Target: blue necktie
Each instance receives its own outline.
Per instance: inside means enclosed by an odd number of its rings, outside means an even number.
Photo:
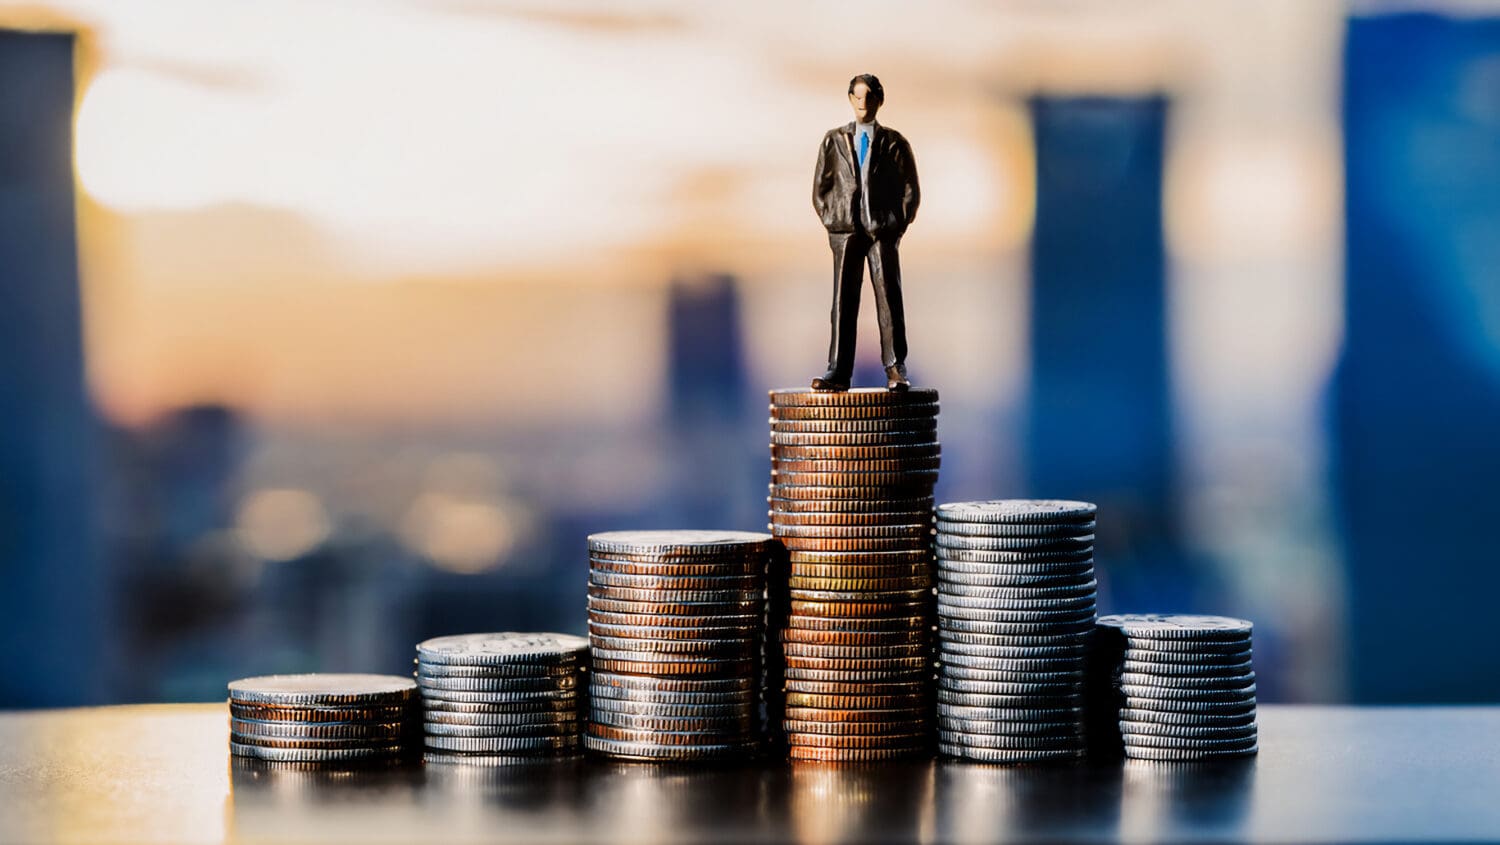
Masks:
[[[870,141],[868,132],[862,132],[860,136],[860,142],[858,156],[860,166],[863,167],[868,152]]]

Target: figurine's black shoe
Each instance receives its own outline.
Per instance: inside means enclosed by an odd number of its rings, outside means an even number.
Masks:
[[[904,364],[898,363],[886,368],[886,373],[888,381],[887,387],[889,391],[898,392],[903,392],[909,389],[910,385],[907,376]]]
[[[812,380],[811,387],[814,391],[827,392],[836,392],[849,390],[850,380],[833,370],[829,370],[823,375]]]

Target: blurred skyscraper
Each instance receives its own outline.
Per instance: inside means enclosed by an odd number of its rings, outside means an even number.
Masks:
[[[1171,383],[1167,340],[1166,269],[1162,205],[1163,151],[1168,104],[1163,98],[1043,97],[1031,101],[1037,157],[1036,219],[1031,251],[1030,375],[1026,443],[1028,493],[1041,497],[1097,501],[1101,510],[1098,547],[1116,601],[1133,609],[1190,607],[1197,580],[1183,562],[1176,515]]]
[[[736,278],[723,273],[699,278],[674,280],[668,292],[668,326],[669,440],[664,443],[663,458],[673,463],[666,512],[676,521],[671,527],[754,528],[760,524],[765,474],[764,437],[758,437],[756,421],[764,416],[750,411],[741,323],[741,301]]]
[[[0,706],[42,706],[86,703],[100,699],[104,581],[95,529],[96,423],[85,384],[73,180],[74,40],[71,35],[0,31],[0,640],[6,652],[6,670],[0,674]]]
[[[1332,395],[1335,477],[1345,519],[1351,693],[1357,701],[1481,701],[1500,697],[1500,653],[1486,645],[1493,640],[1493,610],[1500,583],[1491,529],[1500,519],[1500,451],[1494,442],[1500,426],[1500,20],[1407,14],[1350,19],[1345,60],[1346,247],[1345,344]]]

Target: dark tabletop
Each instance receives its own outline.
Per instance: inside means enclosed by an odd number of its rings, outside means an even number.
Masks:
[[[224,705],[169,705],[0,714],[0,839],[7,841],[424,841],[798,841],[812,843],[895,841],[1092,840],[1415,841],[1500,840],[1500,708],[1389,708],[1261,707],[1260,757],[1245,764],[1202,766],[1091,763],[1047,768],[1009,768],[939,761],[860,765],[761,763],[721,768],[679,767],[587,760],[495,769],[433,765],[370,771],[286,771],[229,759]]]

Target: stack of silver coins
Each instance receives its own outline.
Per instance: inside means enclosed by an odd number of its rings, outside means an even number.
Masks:
[[[584,675],[588,644],[582,637],[549,633],[505,633],[461,634],[430,639],[417,645],[417,678],[423,702],[425,758],[428,762],[494,764],[518,759],[574,753],[579,749],[579,690]]]
[[[397,676],[358,674],[306,674],[252,677],[229,683],[230,729],[230,752],[235,756],[275,762],[324,765],[392,761],[410,750],[415,735],[416,685],[411,679]]]
[[[1041,500],[1000,500],[946,504],[937,507],[937,541],[939,645],[938,722],[940,751],[948,755],[995,763],[1023,763],[1080,757],[1086,752],[1084,701],[1088,642],[1096,622],[1096,586],[1092,556],[1096,506],[1085,502]]]
[[[733,531],[620,531],[589,536],[590,567],[588,609],[591,651],[590,716],[584,743],[589,750],[623,758],[669,761],[705,760],[744,755],[755,750],[760,742],[759,689],[764,630],[765,578],[772,542],[769,534]]]
[[[930,753],[932,745],[932,504],[941,459],[937,431],[938,391],[916,388],[901,392],[873,389],[826,392],[783,390],[770,392],[772,475],[769,518],[771,531],[786,549],[786,580],[770,585],[784,680],[784,739],[789,757],[808,760],[867,761]]]
[[[1216,616],[1177,614],[1119,614],[1100,617],[1094,644],[1095,662],[1091,669],[1091,685],[1100,692],[1090,704],[1097,712],[1091,721],[1098,729],[1091,738],[1097,748],[1137,760],[1188,761],[1251,756],[1258,751],[1255,674],[1252,665],[1252,624],[1245,620]]]

